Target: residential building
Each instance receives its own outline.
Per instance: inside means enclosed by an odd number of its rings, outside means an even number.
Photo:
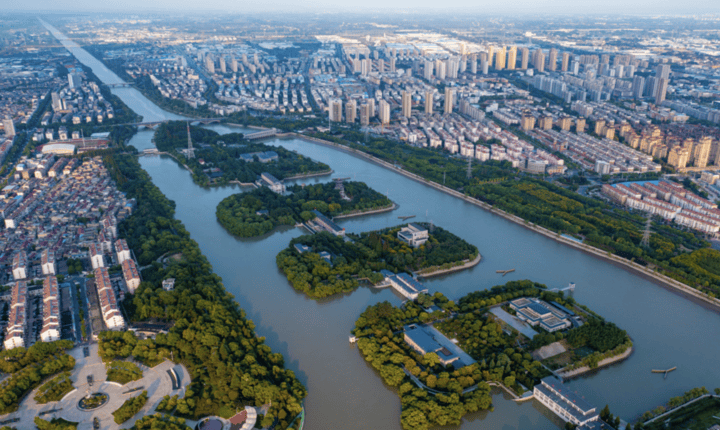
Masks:
[[[93,269],[101,268],[105,266],[104,261],[104,257],[101,245],[92,242],[89,246],[89,255]]]
[[[27,285],[25,281],[18,281],[11,287],[11,294],[10,309],[4,342],[5,349],[8,350],[18,347],[23,347],[26,345],[25,338],[25,333],[27,305]]]
[[[125,321],[119,309],[115,292],[109,278],[109,274],[107,268],[102,267],[95,269],[95,281],[100,307],[102,317],[108,330],[112,330],[116,331],[125,329]]]
[[[57,280],[55,276],[46,276],[43,281],[43,313],[42,328],[40,334],[40,339],[44,342],[51,342],[60,339],[61,333],[61,328],[60,311],[58,285]]]
[[[26,279],[28,275],[28,268],[27,255],[25,251],[20,251],[15,254],[13,258],[13,264],[12,269],[13,279],[17,281],[19,280]]]
[[[137,267],[133,259],[125,259],[121,265],[124,279],[129,293],[134,294],[135,290],[139,287],[141,280]]]
[[[44,249],[41,253],[41,268],[43,275],[56,275],[56,269],[55,254],[53,250],[49,249]]]

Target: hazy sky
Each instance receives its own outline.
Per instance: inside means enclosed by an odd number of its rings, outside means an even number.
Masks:
[[[603,14],[693,14],[720,13],[720,0],[522,0],[345,0],[262,0],[258,1],[238,0],[76,0],[67,1],[46,0],[15,1],[4,7],[5,11],[11,10],[58,11],[68,12],[83,11],[118,11],[127,12],[156,10],[178,12],[199,10],[237,12],[256,12],[266,10],[281,10],[289,12],[336,12],[346,10],[369,12],[391,9],[424,12],[459,9],[469,12],[499,14],[530,14],[545,13],[582,14],[586,13]]]

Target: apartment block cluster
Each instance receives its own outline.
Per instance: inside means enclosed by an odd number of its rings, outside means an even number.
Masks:
[[[65,125],[75,125],[96,123],[100,124],[107,120],[113,119],[115,115],[113,106],[101,93],[97,83],[84,81],[82,73],[68,73],[68,86],[60,90],[51,92],[51,109],[44,114],[40,122],[41,126],[49,128],[45,130],[37,130],[36,134],[47,140],[66,140],[80,137],[79,133],[76,137],[69,134]]]
[[[30,269],[28,257],[26,251],[19,251],[13,256],[12,267],[12,274],[14,281],[11,287],[8,322],[5,330],[6,334],[4,340],[5,349],[12,349],[18,347],[26,347],[34,343],[37,337],[43,341],[48,342],[60,339],[61,333],[60,306],[57,278],[55,277],[56,265],[53,251],[49,249],[42,250],[41,265],[43,283],[41,307],[42,311],[42,321],[37,324],[33,324],[35,319],[28,302],[28,281],[32,278],[33,273]],[[37,327],[39,331],[38,335],[33,331],[33,327]]]
[[[207,101],[204,96],[208,88],[206,83],[195,70],[188,67],[185,57],[171,58],[164,56],[155,57],[135,56],[126,58],[125,69],[128,74],[134,78],[142,76],[147,76],[155,87],[164,97],[183,101],[195,108],[206,105]]]
[[[610,185],[606,184],[602,186],[602,193],[617,203],[627,206],[633,209],[660,216],[667,220],[671,220],[680,225],[709,234],[716,235],[720,229],[720,211],[715,203],[711,202],[684,189],[681,185],[668,181],[649,181],[645,182],[633,182]]]
[[[266,111],[279,111],[283,113],[304,113],[312,110],[305,87],[305,78],[303,71],[310,67],[307,55],[303,55],[299,58],[287,58],[281,60],[260,50],[256,50],[246,45],[242,45],[234,49],[225,47],[222,51],[212,53],[202,51],[198,52],[198,63],[204,64],[206,70],[218,86],[216,98],[230,105],[214,109],[221,115],[247,109]],[[282,47],[291,49],[291,45]]]
[[[67,61],[67,57],[58,57],[53,54],[45,53],[39,53],[36,58],[6,56],[0,59],[0,108],[0,120],[9,119],[14,126],[8,127],[9,122],[3,121],[4,133],[7,138],[14,135],[15,125],[27,123],[50,91],[60,87],[66,80],[60,77],[55,64],[60,64],[61,61]]]
[[[638,151],[606,137],[599,139],[584,133],[574,133],[564,130],[547,130],[539,129],[533,130],[530,134],[544,144],[567,155],[574,161],[580,164],[586,169],[595,171],[600,174],[643,173],[648,172],[660,172],[662,168],[660,164],[654,162],[652,156]]]

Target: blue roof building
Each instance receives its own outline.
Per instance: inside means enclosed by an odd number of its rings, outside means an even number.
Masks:
[[[404,327],[404,338],[407,343],[420,354],[423,355],[432,352],[436,353],[440,359],[440,362],[444,365],[449,365],[461,358],[456,354],[444,347],[436,338],[439,334],[433,334],[424,327],[416,324],[411,324]],[[449,341],[446,337],[444,340]]]

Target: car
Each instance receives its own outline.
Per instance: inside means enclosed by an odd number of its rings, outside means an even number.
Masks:
[[[88,347],[84,347],[83,350],[84,357],[88,357],[90,356],[90,352]]]
[[[88,375],[87,378],[88,385],[91,386],[93,385],[93,375]]]

